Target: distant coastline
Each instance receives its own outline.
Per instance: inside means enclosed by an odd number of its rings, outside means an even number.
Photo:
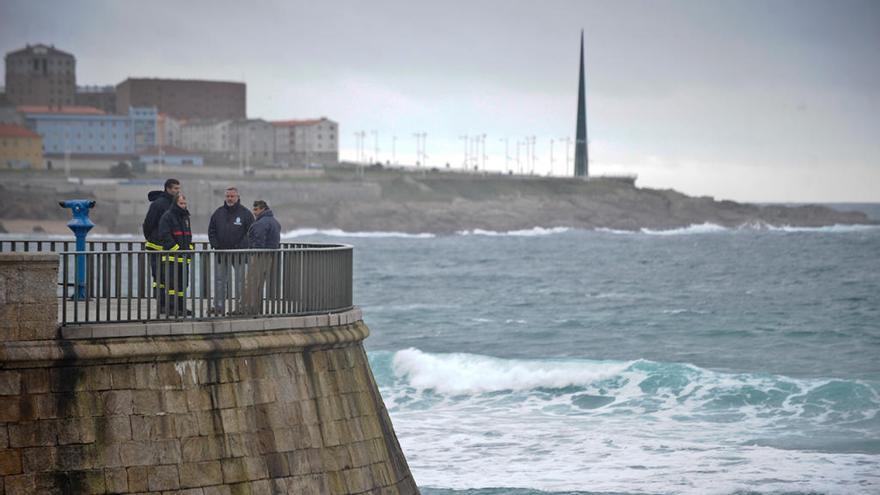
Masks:
[[[692,197],[670,189],[641,188],[628,181],[611,178],[583,179],[395,170],[373,167],[361,173],[355,167],[342,167],[308,175],[262,170],[252,177],[240,177],[231,170],[198,170],[176,169],[167,174],[180,178],[190,198],[195,233],[204,233],[210,213],[222,203],[222,191],[229,183],[240,187],[245,203],[259,198],[268,200],[285,231],[300,229],[337,230],[350,233],[397,232],[409,235],[427,234],[448,235],[463,232],[494,232],[499,233],[558,228],[636,232],[646,229],[662,231],[705,225],[732,228],[826,227],[836,225],[880,225],[880,203],[848,203],[791,205],[771,203],[752,204],[702,197]],[[131,180],[109,180],[98,171],[91,170],[93,177],[73,182],[62,175],[5,172],[0,192],[0,223],[6,232],[64,234],[69,213],[57,207],[57,201],[77,197],[94,198],[99,202],[93,213],[97,233],[139,233],[148,190],[161,188],[159,175]]]

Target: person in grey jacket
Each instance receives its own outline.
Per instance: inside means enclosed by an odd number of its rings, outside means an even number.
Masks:
[[[244,294],[243,309],[245,314],[258,314],[262,312],[264,296],[264,286],[268,279],[270,283],[266,292],[266,298],[272,299],[278,296],[276,267],[279,252],[277,251],[251,253]],[[264,200],[258,200],[253,203],[253,212],[256,218],[248,232],[249,245],[251,249],[279,250],[280,246],[280,234],[281,228],[273,213]]]

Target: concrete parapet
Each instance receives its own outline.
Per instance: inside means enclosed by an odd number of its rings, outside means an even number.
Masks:
[[[0,342],[0,491],[8,495],[23,493],[154,493],[230,494],[295,493],[336,494],[375,493],[404,494],[418,493],[374,380],[361,342],[369,333],[358,312],[332,321],[335,326],[305,327],[293,319],[254,319],[237,331],[209,332],[188,322],[189,330],[153,335],[146,331],[119,332],[112,337]]]
[[[53,253],[0,253],[0,341],[23,341],[55,339],[58,334],[56,289],[58,272],[58,255]]]

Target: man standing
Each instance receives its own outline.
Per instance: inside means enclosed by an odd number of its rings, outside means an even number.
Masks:
[[[275,272],[277,252],[262,252],[253,254],[245,288],[244,309],[245,314],[261,314],[263,297],[263,287],[267,279],[271,280],[268,292],[269,299],[277,297],[276,276]],[[280,248],[280,225],[265,201],[258,200],[253,203],[253,212],[256,218],[248,233],[249,244],[251,249],[268,249],[276,250]]]
[[[248,237],[251,249],[278,249],[280,246],[280,223],[274,218],[274,214],[265,201],[258,200],[253,203],[253,212],[256,219],[248,232]]]
[[[216,250],[248,249],[248,232],[254,221],[254,217],[249,210],[240,203],[240,197],[237,188],[230,186],[225,191],[225,197],[224,204],[213,213],[209,223],[208,234],[211,247]],[[244,279],[244,255],[240,253],[216,253],[214,288],[214,300],[211,312],[217,315],[223,315],[225,311],[225,303],[228,296],[240,298]],[[230,285],[230,277],[234,277],[235,292],[227,291]]]
[[[149,251],[161,251],[162,247],[159,226],[162,215],[171,207],[173,197],[179,193],[181,188],[180,183],[177,179],[170,178],[165,181],[163,191],[149,191],[148,196],[150,205],[142,226],[145,239],[145,249]],[[158,254],[152,254],[148,256],[153,281],[151,285],[158,304],[159,312],[163,312],[165,307],[165,295],[166,289],[164,275]]]

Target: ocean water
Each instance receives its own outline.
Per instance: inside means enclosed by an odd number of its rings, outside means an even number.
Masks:
[[[365,341],[370,362],[416,481],[426,495],[659,494],[878,494],[880,485],[880,227],[724,229],[710,224],[675,230],[632,233],[545,228],[507,233],[474,231],[445,236],[302,230],[290,236],[355,244],[355,297],[373,334]]]

